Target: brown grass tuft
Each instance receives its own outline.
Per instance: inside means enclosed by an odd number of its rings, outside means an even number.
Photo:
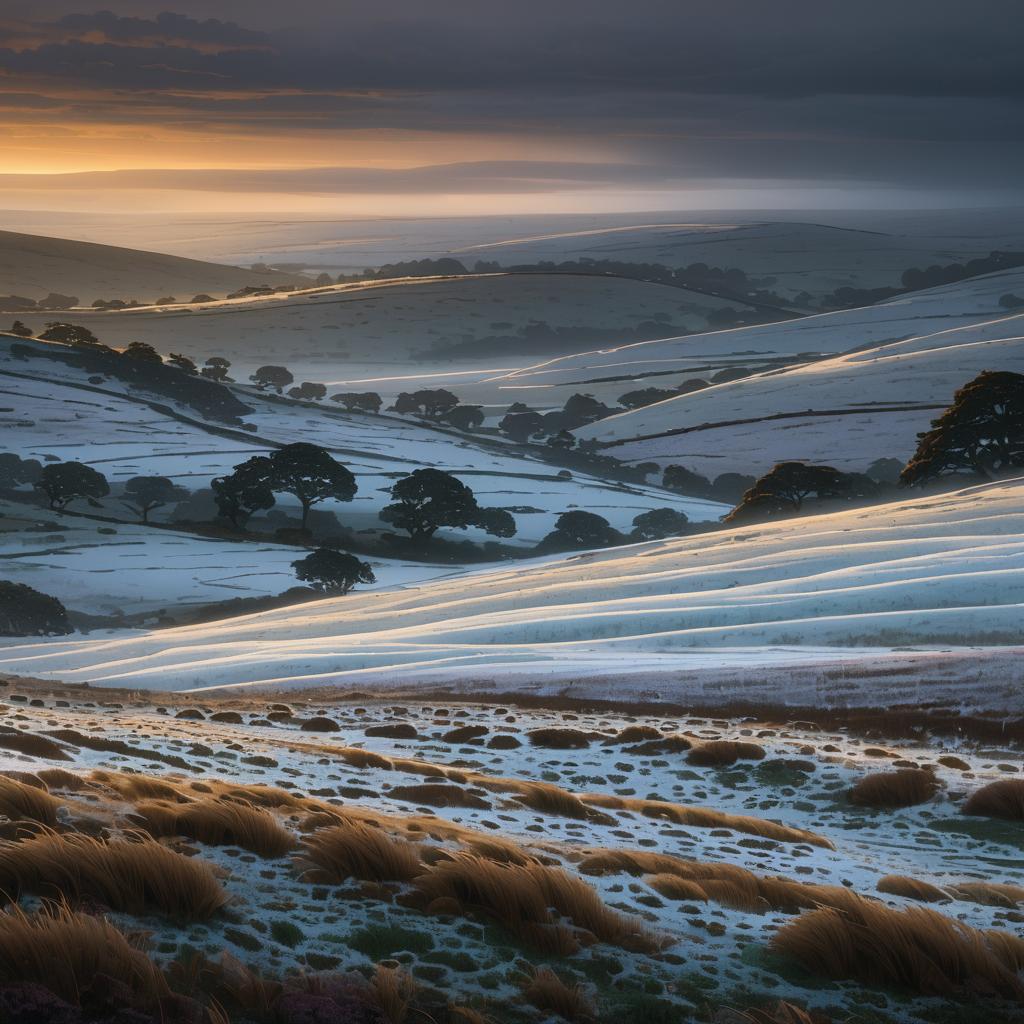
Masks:
[[[208,919],[227,903],[227,896],[207,863],[198,858],[188,858],[138,834],[132,841],[106,841],[75,833],[60,835],[47,831],[20,842],[0,842],[0,891],[13,898],[22,893],[73,900],[89,897],[100,901],[112,910],[138,914],[158,910],[180,920]]]
[[[522,783],[514,799],[530,808],[544,813],[564,816],[584,820],[594,820],[607,824],[615,824],[615,819],[588,806],[577,796],[553,784],[538,782]]]
[[[0,776],[0,813],[15,821],[32,821],[51,827],[57,824],[57,809],[61,804],[45,791],[7,776]]]
[[[370,981],[370,996],[386,1024],[403,1024],[408,1018],[416,991],[416,984],[410,974],[401,968],[386,966],[378,964]]]
[[[85,990],[98,978],[111,978],[126,986],[140,1003],[152,1005],[169,990],[162,974],[144,953],[130,945],[122,934],[102,917],[73,913],[64,906],[29,916],[17,908],[0,913],[0,982],[7,984],[26,982],[40,984],[70,1003],[77,1003],[81,992]]]
[[[532,745],[539,747],[551,749],[580,749],[589,747],[592,738],[591,734],[577,729],[565,727],[543,727],[530,730],[526,733]]]
[[[662,738],[662,733],[658,729],[651,726],[637,725],[631,725],[620,730],[616,735],[603,740],[604,745],[614,745],[635,744],[644,741],[658,740]]]
[[[939,782],[930,772],[918,769],[902,769],[892,772],[871,773],[861,778],[851,789],[849,796],[852,803],[875,808],[900,808],[924,803],[931,799],[939,789]]]
[[[548,967],[536,968],[523,988],[524,998],[533,1006],[546,1013],[553,1013],[569,1021],[589,1021],[595,1018],[596,1008],[579,983],[568,985]]]
[[[752,1009],[744,1011],[727,1010],[729,1024],[827,1024],[829,1019],[819,1014],[812,1014],[783,999],[769,1009]],[[715,1020],[719,1019],[716,1015]]]
[[[923,902],[941,902],[950,900],[950,894],[935,885],[911,877],[898,875],[888,875],[880,879],[876,887],[878,892],[888,894],[895,895]]]
[[[1002,930],[991,929],[984,932],[985,939],[995,955],[1013,972],[1019,972],[1024,970],[1024,938]]]
[[[351,877],[366,881],[410,881],[422,873],[421,850],[418,844],[390,836],[382,830],[355,820],[343,820],[339,824],[318,830],[303,840],[303,850],[299,858],[299,865],[316,881],[338,884]]]
[[[184,804],[154,802],[139,804],[136,808],[136,814],[145,830],[155,837],[181,835],[212,846],[238,846],[266,858],[280,857],[294,849],[296,845],[295,836],[267,811],[247,804],[227,801],[208,800]]]
[[[671,900],[707,902],[708,897],[705,891],[697,882],[681,878],[671,873],[660,873],[652,876],[647,879],[648,884],[660,894]]]
[[[0,733],[0,749],[11,750],[31,756],[53,760],[66,761],[72,760],[66,748],[48,738],[21,731],[2,729]]]
[[[922,906],[895,911],[871,900],[858,900],[843,911],[825,908],[806,913],[780,928],[770,944],[775,952],[793,957],[811,972],[836,980],[852,979],[868,985],[903,987],[922,994],[948,997],[982,990],[1015,999],[1024,998],[1024,986],[1004,961],[1005,947],[997,951],[985,934]]]
[[[974,882],[964,882],[948,886],[950,894],[957,899],[995,907],[1013,908],[1024,901],[1024,887],[1018,885],[1002,883]]]
[[[36,772],[37,776],[44,782],[49,790],[80,791],[92,788],[91,783],[81,776],[62,768],[47,768]]]
[[[584,929],[600,940],[631,950],[655,952],[662,944],[638,922],[607,907],[591,886],[560,868],[545,866],[533,860],[525,864],[499,863],[461,852],[449,860],[441,861],[414,880],[427,905],[441,899],[449,907],[453,901],[466,911],[479,911],[496,920],[511,933],[534,945],[542,944],[551,938],[557,945],[564,945],[561,937],[548,935],[559,923],[552,910],[578,928]]]
[[[392,787],[386,794],[388,798],[420,805],[439,807],[462,807],[488,810],[492,807],[490,803],[479,796],[459,786],[447,784],[424,783],[413,785]]]
[[[689,752],[687,760],[691,764],[709,767],[728,766],[739,760],[757,760],[765,758],[765,749],[758,744],[744,741],[720,740],[713,740],[700,743]]]
[[[391,760],[371,751],[353,747],[338,748],[335,754],[352,767],[361,768],[371,768],[389,770],[393,767]]]
[[[962,808],[964,814],[990,817],[1016,821],[1024,821],[1024,780],[1016,779],[1006,779],[991,783],[972,793]]]

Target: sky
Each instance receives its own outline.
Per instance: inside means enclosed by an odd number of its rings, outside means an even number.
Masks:
[[[1014,0],[493,0],[205,0],[110,0],[103,11],[74,2],[4,0],[0,14],[0,209],[205,210],[395,213],[556,212],[724,207],[836,203],[840,205],[995,205],[1024,201],[1024,60],[1024,3]]]

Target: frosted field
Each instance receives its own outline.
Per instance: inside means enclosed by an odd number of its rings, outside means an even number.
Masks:
[[[274,445],[308,440],[323,446],[355,474],[360,489],[352,503],[325,502],[316,508],[336,514],[343,525],[356,529],[383,527],[377,512],[390,501],[389,490],[399,476],[425,466],[443,468],[465,479],[484,505],[511,508],[520,530],[510,543],[530,546],[549,533],[560,513],[578,507],[596,512],[627,533],[636,514],[658,507],[677,507],[695,521],[718,519],[728,508],[718,503],[679,496],[654,487],[619,484],[578,473],[569,481],[557,477],[558,468],[500,445],[483,448],[455,433],[435,430],[393,417],[348,415],[335,408],[269,400],[253,393],[240,393],[240,398],[254,410],[246,419],[257,426],[253,435],[211,424],[212,433],[201,421],[180,422],[124,394],[124,385],[112,380],[103,387],[117,393],[99,394],[83,386],[86,375],[53,360],[10,360],[5,343],[0,345],[0,424],[4,429],[3,449],[41,460],[47,455],[89,463],[118,483],[137,475],[164,475],[192,491],[209,486],[209,481],[254,454],[268,451]],[[104,514],[132,517],[114,498],[104,501]],[[452,530],[448,536],[484,540],[484,533]],[[297,508],[287,496],[281,495],[275,510]],[[164,509],[153,515],[158,521],[165,518]]]
[[[540,680],[564,686],[582,678],[619,677],[627,694],[633,680],[659,679],[661,693],[673,693],[672,679],[689,670],[832,663],[873,654],[863,648],[1011,646],[1024,644],[1024,482],[1016,480],[941,495],[707,535],[517,565],[397,590],[379,591],[217,623],[107,641],[70,641],[8,646],[0,670],[102,684],[170,688],[259,684],[276,687],[425,681]],[[966,695],[953,679],[929,696],[1021,707],[1022,662],[1011,659],[1001,673]],[[808,701],[831,700],[828,690]]]

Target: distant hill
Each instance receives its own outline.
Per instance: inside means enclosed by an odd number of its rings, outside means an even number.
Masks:
[[[117,299],[147,302],[170,296],[185,301],[200,293],[220,297],[247,286],[272,286],[310,283],[308,278],[274,271],[258,271],[146,251],[37,235],[0,231],[0,296],[14,295],[39,300],[52,293],[77,297],[84,306],[98,299]]]

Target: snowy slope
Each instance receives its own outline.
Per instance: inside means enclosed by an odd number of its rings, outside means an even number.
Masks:
[[[772,666],[865,659],[876,648],[913,645],[1024,644],[1024,480],[1019,479],[937,496],[717,533],[484,571],[399,590],[380,591],[201,626],[114,640],[13,646],[5,651],[0,668],[12,672],[145,687],[245,684],[303,685],[426,680],[556,679],[568,683],[581,675],[673,679],[678,673],[700,668],[745,667],[753,675]],[[1020,704],[1020,660],[1001,681]]]

